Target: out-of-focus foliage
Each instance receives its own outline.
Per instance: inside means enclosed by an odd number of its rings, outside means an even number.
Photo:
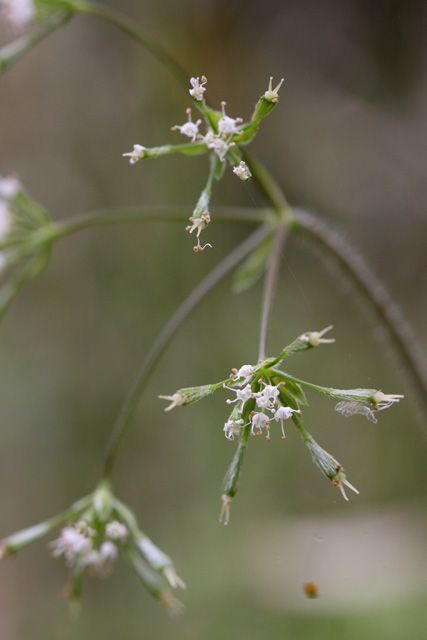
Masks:
[[[238,640],[314,637],[336,640],[421,638],[426,626],[426,555],[425,551],[426,435],[407,385],[363,304],[347,284],[304,243],[293,240],[287,245],[268,343],[273,354],[300,333],[333,324],[336,344],[289,361],[290,372],[334,387],[378,387],[408,396],[393,411],[382,412],[375,426],[359,415],[347,419],[333,411],[333,401],[309,394],[305,422],[316,439],[339,457],[361,494],[346,503],[315,468],[296,430],[287,427],[287,440],[251,440],[239,493],[226,529],[218,524],[220,484],[235,447],[223,437],[224,399],[216,395],[181,412],[165,414],[158,394],[226,377],[231,368],[256,360],[261,284],[236,296],[231,291],[231,279],[221,284],[181,328],[155,373],[115,469],[116,492],[135,508],[142,528],[170,553],[187,585],[187,615],[177,623],[169,621],[140,587],[129,568],[121,568],[106,582],[87,582],[81,617],[72,620],[60,593],[66,574],[41,542],[0,566],[0,638],[7,640],[49,640],[163,637]],[[226,96],[228,113],[248,118],[269,77],[285,77],[280,102],[254,143],[255,150],[283,187],[291,203],[311,208],[326,218],[358,248],[393,295],[426,350],[426,167],[427,11],[423,1],[368,2],[249,1],[112,2],[108,3],[140,21],[195,75],[207,75],[210,99],[216,108]],[[95,486],[111,425],[142,359],[164,322],[190,290],[249,230],[215,223],[215,205],[265,206],[253,183],[246,185],[230,174],[217,187],[211,205],[210,250],[196,256],[181,225],[133,224],[91,230],[57,243],[47,272],[27,286],[13,304],[0,327],[0,458],[1,536],[56,513]],[[136,142],[148,146],[176,135],[168,129],[184,119],[189,96],[149,54],[108,25],[81,16],[48,39],[0,79],[0,174],[16,173],[31,194],[57,219],[87,210],[140,203],[188,204],[190,214],[206,177],[207,158],[168,157],[131,167],[121,155]],[[317,583],[320,597],[309,601],[302,588],[309,579]],[[1,42],[12,38],[2,23]],[[230,329],[230,318],[239,321],[239,332]]]

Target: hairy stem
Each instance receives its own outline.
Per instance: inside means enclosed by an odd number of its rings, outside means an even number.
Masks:
[[[425,363],[421,351],[414,337],[410,328],[402,316],[400,311],[382,284],[358,254],[344,242],[343,238],[312,214],[301,210],[294,210],[295,222],[292,229],[303,233],[311,240],[325,248],[337,261],[339,266],[351,279],[361,294],[370,303],[382,325],[386,328],[389,337],[418,397],[424,413],[427,415],[427,373]]]
[[[145,358],[118,416],[107,447],[104,468],[104,477],[110,477],[114,465],[119,447],[136,410],[141,396],[153,370],[169,342],[186,317],[218,282],[265,238],[270,231],[269,226],[265,225],[256,230],[222,261],[212,271],[193,291],[184,301],[174,314],[158,336]]]

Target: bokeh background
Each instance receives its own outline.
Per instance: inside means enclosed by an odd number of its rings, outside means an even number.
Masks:
[[[376,426],[359,416],[346,419],[334,412],[332,402],[311,392],[304,422],[319,443],[338,457],[361,494],[346,502],[315,467],[297,432],[289,424],[285,443],[278,437],[251,440],[240,489],[227,528],[218,524],[221,481],[236,448],[222,436],[228,408],[221,392],[190,408],[165,414],[157,394],[222,379],[232,367],[256,360],[262,284],[236,297],[227,278],[183,325],[156,370],[119,457],[115,477],[115,492],[135,509],[143,529],[172,556],[189,589],[181,595],[188,612],[173,622],[144,590],[124,561],[107,581],[87,580],[81,616],[72,618],[61,592],[67,580],[63,563],[50,557],[44,539],[0,566],[0,637],[4,640],[70,640],[162,638],[213,640],[298,638],[420,640],[427,629],[426,427],[407,381],[366,307],[351,287],[308,245],[292,237],[286,248],[271,325],[269,350],[272,354],[303,331],[334,324],[335,345],[295,357],[287,366],[292,374],[334,387],[378,387],[389,393],[405,393],[405,401],[380,415]],[[227,101],[228,115],[248,118],[269,77],[285,78],[279,105],[265,122],[252,148],[281,184],[291,202],[321,214],[357,248],[394,297],[425,353],[426,347],[427,56],[427,4],[421,1],[207,0],[115,1],[107,3],[143,24],[194,76],[207,75],[209,102]],[[180,301],[251,229],[213,222],[205,235],[214,248],[196,256],[182,224],[128,224],[82,232],[58,243],[48,269],[21,292],[2,323],[0,335],[0,536],[52,516],[95,487],[112,423],[147,349]],[[159,62],[116,29],[93,18],[77,18],[51,36],[0,79],[0,175],[17,174],[30,192],[57,219],[100,208],[145,204],[186,204],[190,214],[206,178],[207,158],[167,157],[130,166],[121,155],[137,142],[148,147],[181,139],[169,127],[183,122],[190,97]],[[211,213],[220,205],[265,206],[254,184],[244,185],[229,172],[214,192]],[[308,579],[317,582],[320,597],[309,601],[302,590]],[[0,35],[3,44],[15,37],[2,21]]]

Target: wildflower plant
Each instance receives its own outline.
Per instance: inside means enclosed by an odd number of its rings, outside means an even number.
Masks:
[[[257,226],[256,230],[219,263],[183,302],[152,344],[112,428],[98,485],[91,494],[78,500],[62,513],[4,538],[0,546],[0,559],[9,556],[44,536],[50,536],[49,551],[54,558],[63,559],[69,573],[69,597],[74,602],[79,602],[85,573],[101,578],[109,575],[120,556],[128,560],[149,592],[163,604],[173,616],[183,609],[170,590],[185,587],[168,555],[155,545],[140,528],[133,510],[117,498],[113,490],[112,476],[117,455],[153,370],[174,334],[195,307],[223,277],[235,270],[234,285],[238,291],[248,288],[260,277],[264,276],[258,356],[248,353],[247,364],[234,368],[228,377],[216,383],[182,388],[166,396],[167,389],[160,389],[159,399],[168,401],[165,411],[180,411],[217,391],[224,394],[227,411],[218,418],[218,437],[222,434],[237,446],[223,482],[221,519],[226,525],[229,520],[230,505],[237,492],[242,474],[242,465],[251,437],[264,436],[267,441],[285,440],[290,424],[294,423],[318,468],[347,499],[346,489],[359,493],[348,480],[343,465],[317,443],[305,427],[304,412],[307,405],[306,391],[315,391],[337,400],[335,408],[344,418],[359,414],[376,423],[380,411],[392,407],[404,397],[400,394],[386,394],[378,389],[339,389],[296,378],[282,368],[289,357],[315,348],[334,349],[330,326],[320,331],[305,331],[275,356],[267,356],[267,338],[275,285],[278,277],[282,252],[288,236],[302,234],[329,252],[369,303],[386,330],[414,389],[425,403],[425,380],[423,366],[409,331],[384,288],[352,249],[331,229],[315,216],[289,205],[280,187],[265,167],[244,149],[258,133],[263,120],[279,103],[279,92],[284,81],[267,80],[250,118],[232,117],[233,110],[223,100],[215,110],[207,101],[208,81],[205,75],[188,75],[167,51],[131,20],[109,8],[76,0],[2,0],[2,12],[14,29],[30,32],[0,49],[0,71],[6,71],[41,40],[78,14],[95,16],[111,23],[150,51],[175,74],[194,106],[187,108],[184,123],[172,125],[173,136],[184,136],[185,141],[149,148],[138,143],[122,154],[141,169],[147,159],[176,153],[189,156],[210,155],[210,167],[206,182],[193,207],[179,218],[183,222],[190,218],[185,230],[196,237],[195,252],[201,252],[211,244],[201,242],[201,234],[218,214],[211,204],[214,182],[221,179],[229,164],[237,179],[255,181],[270,203],[268,209],[248,211],[244,220]],[[63,238],[87,228],[133,221],[170,220],[170,210],[154,214],[150,208],[89,213],[58,221],[28,195],[18,179],[12,176],[0,179],[0,317],[23,285],[41,272],[49,262],[53,246]],[[229,208],[225,220],[242,221],[241,213]]]

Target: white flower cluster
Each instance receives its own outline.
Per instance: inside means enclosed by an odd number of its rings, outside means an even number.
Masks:
[[[225,110],[226,103],[221,101],[222,116],[218,121],[218,133],[215,133],[210,127],[204,136],[199,133],[198,128],[201,123],[200,119],[193,123],[191,117],[191,109],[187,109],[188,121],[182,125],[175,125],[171,130],[178,130],[184,135],[189,136],[194,144],[197,140],[205,143],[207,147],[215,152],[223,163],[230,148],[236,144],[230,140],[235,135],[241,135],[243,132],[237,127],[244,121],[240,118],[232,118],[226,115]],[[199,85],[199,79],[191,78],[190,82],[194,88],[189,92],[196,100],[201,101],[205,90],[203,86]],[[207,79],[203,76],[203,84],[207,83]],[[241,179],[246,179],[251,176],[248,173],[247,177]]]
[[[228,421],[225,423],[223,428],[225,436],[228,440],[233,440],[235,435],[239,434],[242,427],[247,426],[251,423],[251,435],[261,435],[264,428],[266,431],[266,439],[270,441],[270,424],[273,419],[281,424],[282,439],[285,439],[284,424],[284,420],[288,420],[295,413],[301,414],[300,410],[293,409],[290,407],[281,405],[279,400],[280,392],[279,388],[281,383],[274,385],[268,384],[261,380],[258,382],[264,386],[260,391],[254,392],[250,383],[251,378],[255,375],[252,365],[245,365],[238,370],[234,369],[232,378],[237,384],[237,388],[231,387],[225,387],[236,393],[236,397],[232,400],[228,399],[226,404],[232,404],[237,403]],[[242,414],[244,404],[252,398],[256,400],[256,406],[262,411],[252,411],[249,417],[249,422],[245,425],[243,419],[236,417]]]
[[[19,30],[27,26],[36,16],[36,8],[32,0],[4,0],[0,4],[4,11],[7,19],[12,28]]]
[[[82,570],[87,567],[91,568],[96,575],[102,576],[108,573],[118,556],[118,548],[117,543],[125,542],[129,534],[127,528],[121,523],[117,521],[112,521],[107,524],[105,530],[105,540],[99,544],[97,531],[92,529],[85,520],[63,527],[59,537],[50,544],[53,557],[64,556],[68,567],[75,570]]]
[[[130,161],[129,159],[130,164],[136,164],[140,159],[144,158],[146,147],[143,146],[139,144],[135,144],[132,151],[122,154],[124,156],[130,156]]]
[[[5,241],[12,229],[12,225],[13,217],[10,202],[22,189],[22,185],[14,176],[4,178],[0,177],[0,242]],[[3,271],[7,264],[7,251],[0,249],[0,273]]]

